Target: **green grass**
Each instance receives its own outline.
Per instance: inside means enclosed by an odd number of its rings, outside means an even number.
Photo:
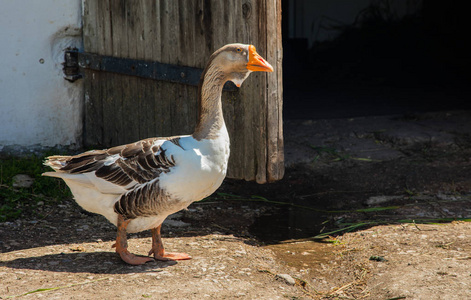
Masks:
[[[438,218],[436,219],[417,219],[413,220],[411,219],[395,220],[381,221],[383,220],[371,221],[362,221],[354,223],[344,223],[342,228],[337,229],[317,235],[312,237],[312,239],[319,240],[325,239],[335,235],[342,234],[366,227],[370,227],[378,225],[382,225],[413,224],[420,230],[417,226],[419,224],[435,225],[439,225],[456,221],[467,222],[471,222],[471,219],[467,218]]]
[[[33,215],[38,217],[42,216],[39,208],[43,205],[48,204],[58,204],[64,199],[71,197],[71,193],[63,181],[47,177],[41,176],[42,173],[51,169],[42,164],[46,155],[41,156],[21,157],[0,157],[0,222],[9,221],[14,220],[22,216],[29,216]],[[29,188],[21,188],[13,187],[13,177],[18,174],[24,174],[28,175],[34,179],[33,185]]]

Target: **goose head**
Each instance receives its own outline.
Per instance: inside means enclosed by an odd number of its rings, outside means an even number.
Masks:
[[[193,137],[198,140],[205,139],[219,138],[221,128],[225,128],[222,110],[221,96],[224,83],[231,80],[239,88],[251,72],[261,71],[264,72],[273,72],[273,67],[259,55],[253,45],[239,44],[229,44],[224,46],[212,54],[201,76],[198,88],[198,122]]]
[[[273,72],[273,67],[256,52],[256,48],[252,45],[240,44],[228,44],[214,53],[210,59],[214,65],[215,63],[225,76],[226,81],[232,81],[239,88],[243,82],[251,72],[259,71],[264,72]]]

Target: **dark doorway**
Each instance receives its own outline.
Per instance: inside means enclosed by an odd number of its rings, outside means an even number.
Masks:
[[[315,119],[415,113],[429,111],[471,109],[471,92],[469,71],[471,64],[471,49],[467,42],[468,30],[467,11],[455,1],[367,0],[353,1],[306,0],[284,0],[283,4],[284,92],[284,116],[288,119]]]

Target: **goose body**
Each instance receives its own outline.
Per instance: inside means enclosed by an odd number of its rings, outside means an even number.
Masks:
[[[60,178],[64,180],[71,190],[77,203],[87,211],[103,215],[118,228],[116,250],[124,261],[131,264],[143,264],[152,258],[134,256],[127,251],[126,232],[136,232],[152,229],[153,245],[149,254],[154,254],[154,258],[162,260],[177,259],[190,259],[188,255],[180,253],[165,253],[160,236],[160,226],[167,216],[187,207],[193,202],[198,201],[212,194],[221,184],[226,174],[230,150],[229,136],[223,119],[221,100],[222,87],[226,81],[231,80],[239,87],[252,71],[273,71],[272,67],[257,54],[253,45],[231,44],[223,47],[213,54],[201,77],[199,88],[199,116],[194,134],[161,138],[149,138],[133,143],[102,150],[93,150],[74,156],[52,156],[47,158],[45,164],[53,168],[55,172],[47,172],[42,175]]]
[[[226,174],[229,152],[229,138],[225,125],[220,131],[218,138],[198,141],[191,136],[178,136],[171,139],[147,139],[128,145],[112,148],[104,152],[95,150],[84,153],[80,158],[89,156],[94,158],[90,165],[95,164],[94,171],[81,173],[49,172],[44,175],[62,178],[70,188],[78,204],[87,211],[103,215],[113,224],[117,226],[118,214],[115,206],[132,218],[127,228],[127,232],[138,232],[154,228],[161,224],[167,216],[187,207],[193,202],[201,200],[210,195],[220,186]],[[122,176],[127,175],[126,168],[131,168],[139,178],[128,180],[121,180]],[[54,159],[60,163],[59,168],[64,168],[66,164],[63,157],[53,156],[49,161]],[[125,153],[132,149],[138,153],[130,157]],[[154,177],[144,178],[144,173],[152,173]],[[146,146],[151,146],[147,153],[143,152]],[[159,167],[151,167],[152,162]]]

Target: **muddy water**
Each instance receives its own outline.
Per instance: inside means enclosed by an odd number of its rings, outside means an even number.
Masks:
[[[279,259],[289,266],[299,270],[306,269],[314,270],[320,268],[322,264],[327,264],[334,259],[335,253],[334,255],[333,249],[334,245],[330,243],[324,243],[312,241],[305,241],[301,242],[295,242],[274,244],[263,246],[273,251],[277,257]]]
[[[311,240],[312,237],[318,235],[325,230],[331,216],[310,210],[296,208],[281,209],[270,214],[260,216],[250,228],[250,232],[265,244],[265,248],[272,250],[279,259],[289,266],[299,270],[306,269],[315,270],[321,268],[321,264],[327,264],[334,259],[333,244],[329,242],[322,242],[318,240]]]

